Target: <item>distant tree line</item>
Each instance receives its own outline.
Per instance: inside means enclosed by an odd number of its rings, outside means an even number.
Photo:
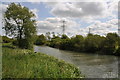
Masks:
[[[35,42],[36,45],[46,45],[54,48],[58,48],[64,50],[68,50],[80,52],[95,53],[101,54],[112,55],[120,55],[120,37],[115,33],[108,33],[104,38],[104,36],[89,34],[85,37],[81,35],[77,35],[73,37],[70,38],[66,35],[62,35],[60,36],[53,34],[51,38],[50,35],[50,33],[45,33],[48,35],[44,35],[42,34],[38,36],[36,41]]]
[[[70,38],[66,35],[61,35],[61,36],[53,34],[51,37],[49,33],[49,36],[47,32],[47,35],[42,35],[44,34],[38,35],[37,35],[35,40],[34,43],[36,45],[44,45],[49,46],[55,48],[61,49],[63,50],[67,50],[79,52],[81,52],[92,53],[97,54],[95,53],[100,54],[113,55],[120,56],[120,37],[115,33],[108,33],[104,38],[104,36],[89,34],[87,36],[77,35],[73,37]],[[10,43],[10,42],[14,44],[15,46],[17,42],[16,39],[12,39],[5,36],[2,36],[2,42],[5,43]]]

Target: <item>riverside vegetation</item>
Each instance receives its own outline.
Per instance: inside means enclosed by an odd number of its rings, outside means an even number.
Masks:
[[[18,47],[14,46],[10,43],[3,43],[2,48],[3,53],[2,58],[3,60],[2,65],[3,69],[2,76],[4,78],[83,78],[84,76],[80,74],[80,72],[74,65],[70,64],[67,63],[61,60],[59,60],[55,58],[42,53],[34,53],[34,52],[30,50],[17,48]]]
[[[97,54],[112,55],[120,56],[120,38],[117,33],[109,33],[105,36],[103,36],[95,34],[91,34],[91,33],[86,36],[78,35],[72,37],[68,37],[68,36],[64,34],[65,35],[62,35],[58,36],[60,35],[50,34],[50,32],[48,36],[48,33],[46,33],[46,36],[42,34],[43,35],[39,35],[35,43],[37,45],[46,45],[54,48],[58,48],[64,50],[68,50],[80,52],[91,53]],[[52,37],[49,36],[52,35]]]

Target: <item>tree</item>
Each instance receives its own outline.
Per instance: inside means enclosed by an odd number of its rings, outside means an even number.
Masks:
[[[46,35],[47,40],[50,41],[51,39],[50,34],[51,36],[50,32],[47,32]]]
[[[115,54],[116,50],[119,45],[119,36],[115,33],[108,33],[105,40],[104,39],[103,46],[103,50],[102,48],[103,52],[105,52],[107,54]]]
[[[116,41],[116,46],[115,55],[120,56],[120,38],[119,36],[117,43]]]
[[[61,39],[68,39],[70,38],[66,35],[64,33],[61,37]]]
[[[46,38],[42,33],[41,35],[39,35],[35,43],[37,45],[42,45],[46,44],[47,39]]]
[[[52,32],[52,39],[50,40],[60,38],[58,35],[55,35],[55,32]]]
[[[95,52],[100,50],[102,46],[103,45],[101,45],[105,38],[100,36],[101,35],[98,35],[88,34],[86,38],[85,39],[84,44],[85,46],[84,47],[86,52]]]
[[[74,41],[74,49],[77,51],[83,51],[84,47],[84,39],[82,35],[77,35],[73,38],[72,39],[73,43]]]
[[[48,45],[55,48],[59,48],[61,43],[61,38],[57,37],[55,38],[50,41],[50,45]]]
[[[12,36],[16,37],[18,42],[18,46],[21,48],[31,49],[33,48],[34,38],[33,38],[36,34],[36,25],[35,21],[36,22],[34,18],[36,16],[26,7],[24,7],[19,4],[12,3],[8,6],[7,10],[4,15],[5,26],[2,28],[5,29],[6,33],[6,35]]]

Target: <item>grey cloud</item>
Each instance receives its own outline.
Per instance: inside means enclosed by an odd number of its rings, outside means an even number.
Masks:
[[[74,5],[78,8],[82,8],[83,14],[84,15],[91,15],[95,16],[98,15],[102,15],[106,7],[105,5],[107,5],[105,3],[97,2],[79,2]]]
[[[104,15],[107,9],[107,4],[106,3],[96,2],[78,2],[76,3],[60,3],[56,5],[52,8],[51,13],[56,16],[63,17],[67,17],[78,18],[82,18],[88,16],[95,16],[93,17],[98,16]]]

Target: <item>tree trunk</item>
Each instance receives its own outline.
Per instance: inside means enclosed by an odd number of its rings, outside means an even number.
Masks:
[[[22,40],[22,31],[20,29],[19,34],[18,41],[18,45],[21,49],[23,47]]]

